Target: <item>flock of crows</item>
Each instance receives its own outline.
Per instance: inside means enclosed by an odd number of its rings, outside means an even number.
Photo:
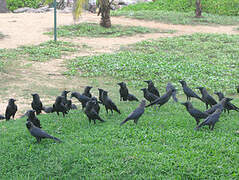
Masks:
[[[203,96],[199,97],[192,89],[188,87],[186,81],[180,80],[184,93],[187,97],[187,101],[180,104],[185,106],[188,112],[196,121],[197,127],[194,129],[197,130],[203,126],[208,125],[210,130],[213,130],[216,122],[218,121],[222,111],[228,112],[234,110],[239,112],[239,108],[230,102],[233,98],[224,97],[223,93],[219,92],[213,93],[218,96],[219,102],[216,101],[207,91],[205,87],[197,87]],[[67,95],[70,91],[63,90],[61,96],[57,96],[55,102],[52,107],[44,107],[38,94],[32,94],[33,100],[31,104],[32,109],[27,111],[22,117],[27,116],[27,121],[26,126],[32,136],[36,138],[37,142],[40,142],[44,138],[49,138],[59,142],[61,142],[61,140],[50,135],[41,129],[40,120],[35,116],[40,114],[43,111],[47,113],[51,113],[56,112],[58,116],[60,112],[65,116],[70,109],[77,109],[77,106],[73,104],[71,100],[67,99]],[[99,100],[90,93],[92,86],[86,86],[83,93],[75,92],[71,92],[71,98],[76,98],[81,104],[85,114],[88,118],[90,124],[92,120],[96,125],[96,119],[102,122],[106,122],[99,116],[100,104],[104,106],[107,113],[110,109],[112,115],[114,111],[120,114],[120,111],[112,100],[108,95],[108,92],[102,89],[98,88],[99,94]],[[169,82],[166,87],[166,93],[160,96],[159,92],[152,81],[149,80],[144,82],[148,83],[148,88],[142,88],[144,98],[136,109],[131,113],[128,116],[120,125],[122,125],[130,120],[134,120],[134,123],[137,124],[139,118],[143,115],[145,108],[155,105],[159,108],[168,102],[171,96],[175,102],[179,102],[176,96],[177,89]],[[122,82],[117,84],[120,86],[119,92],[120,94],[120,101],[139,101],[134,95],[129,93],[126,83]],[[17,106],[15,103],[16,99],[9,99],[5,114],[5,116],[0,115],[0,119],[10,120],[11,116],[14,120],[15,113],[17,112]],[[190,101],[191,98],[196,98],[206,104],[206,111],[201,111],[193,107]],[[146,105],[146,100],[149,101],[149,105]],[[239,93],[239,85],[237,88],[237,93]],[[200,122],[201,119],[205,119],[201,123]]]

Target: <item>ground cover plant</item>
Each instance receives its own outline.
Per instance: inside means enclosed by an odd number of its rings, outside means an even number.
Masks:
[[[57,32],[59,37],[86,37],[110,37],[131,36],[136,34],[155,33],[172,33],[176,31],[170,30],[163,30],[138,26],[128,26],[114,25],[110,28],[105,28],[96,23],[79,23],[81,24],[69,25],[61,26],[59,27]],[[44,34],[53,35],[53,31]]]
[[[38,45],[30,46],[20,46],[19,48],[13,49],[0,49],[0,70],[2,70],[4,66],[14,60],[19,60],[21,59],[35,61],[44,61],[55,58],[59,58],[64,54],[77,51],[79,46],[69,42],[57,41],[58,42],[51,41],[47,41],[49,42],[45,42]]]
[[[155,10],[146,10],[136,11],[120,9],[120,10],[115,11],[111,12],[112,16],[123,16],[127,17],[132,18],[147,20],[152,20],[166,23],[175,24],[180,24],[201,25],[234,25],[239,24],[239,20],[238,16],[228,16],[218,15],[203,13],[203,17],[201,18],[195,18],[195,13],[193,12],[183,12]]]
[[[157,0],[154,2],[148,2],[129,5],[122,8],[123,11],[140,11],[144,10],[157,11],[163,11],[161,10],[167,11],[188,12],[195,12],[195,0],[179,0],[175,1],[171,0]],[[238,16],[239,14],[238,8],[239,6],[239,2],[236,0],[222,0],[218,1],[212,0],[208,0],[204,1],[201,1],[203,12],[214,14],[232,16]]]
[[[119,123],[139,104],[135,102],[119,102],[118,90],[112,86],[110,93],[111,96],[121,110],[122,114],[107,115],[103,107],[99,115],[108,122],[93,124],[89,124],[88,120],[81,110],[73,111],[68,114],[65,118],[59,117],[55,114],[42,115],[38,116],[45,131],[61,139],[64,143],[56,143],[51,140],[42,140],[41,144],[36,144],[35,139],[31,137],[25,126],[26,120],[25,118],[0,123],[0,142],[1,178],[5,179],[14,178],[27,179],[58,178],[62,179],[69,178],[104,178],[108,179],[121,178],[133,178],[135,179],[148,177],[153,178],[167,178],[171,179],[180,178],[194,178],[205,179],[210,178],[214,179],[227,178],[233,179],[239,176],[238,167],[239,160],[237,155],[239,147],[238,140],[239,136],[235,133],[238,129],[238,113],[232,111],[229,115],[223,113],[213,132],[206,127],[202,128],[198,131],[193,131],[196,124],[194,119],[192,119],[183,106],[170,100],[170,102],[158,110],[154,108],[147,108],[144,114],[139,121],[137,126],[131,121],[120,127]],[[205,106],[197,100],[193,100],[193,104],[201,110],[205,109]],[[137,96],[142,99],[141,93],[135,89]],[[238,100],[233,103],[239,103]]]
[[[224,35],[202,34],[196,34],[192,35],[189,35],[177,37],[163,38],[156,40],[139,42],[119,52],[110,54],[104,54],[97,56],[91,56],[79,57],[69,62],[69,74],[73,75],[80,71],[82,76],[112,76],[116,78],[126,79],[137,86],[143,85],[141,80],[153,79],[158,86],[164,86],[168,82],[174,82],[179,86],[178,80],[184,79],[193,87],[204,86],[211,90],[223,91],[229,93],[235,92],[235,87],[238,83],[239,75],[239,60],[238,62],[239,54],[238,35]]]

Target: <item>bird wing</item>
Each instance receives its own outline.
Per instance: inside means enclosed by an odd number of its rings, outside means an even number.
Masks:
[[[39,128],[35,127],[31,127],[33,128],[30,130],[30,132],[34,137],[47,138],[54,138],[52,136],[48,134],[44,131]]]
[[[128,119],[138,119],[144,112],[144,108],[140,107],[136,108],[132,113],[131,112],[127,118]]]
[[[207,113],[203,112],[199,111],[201,110],[195,109],[189,109],[189,113],[193,116],[201,118],[205,118],[209,115]]]
[[[216,101],[212,96],[208,95],[207,98],[211,105],[212,104],[214,105],[218,103]]]

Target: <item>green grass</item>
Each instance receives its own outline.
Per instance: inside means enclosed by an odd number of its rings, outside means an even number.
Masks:
[[[196,7],[195,6],[195,0],[176,0],[178,1],[170,0],[157,0],[154,2],[146,2],[129,5],[122,8],[123,11],[140,11],[144,10],[157,11],[168,11],[187,12],[195,12]],[[204,1],[201,1],[202,8],[203,12],[213,14],[223,15],[232,16],[238,16],[239,14],[238,7],[239,9],[239,1],[237,0],[221,0],[217,1],[213,0],[208,0]]]
[[[194,12],[182,12],[164,11],[144,10],[138,11],[134,11],[118,10],[111,12],[112,16],[125,16],[131,18],[141,19],[146,20],[150,20],[173,24],[177,24],[204,25],[234,25],[239,24],[239,20],[238,16],[222,16],[203,13],[203,18],[195,18],[195,16]]]
[[[30,46],[20,46],[19,48],[13,49],[0,49],[0,70],[4,70],[3,69],[7,64],[11,64],[12,61],[16,60],[20,60],[25,59],[23,60],[38,61],[46,61],[50,59],[57,58],[61,58],[62,55],[68,54],[73,52],[78,51],[79,46],[69,42],[57,41],[56,43],[53,41],[47,41],[49,42],[45,42],[38,45]],[[84,47],[82,46],[82,48],[86,48]]]
[[[110,38],[115,37],[128,36],[132,36],[136,34],[155,33],[172,33],[176,31],[170,30],[164,30],[149,28],[138,26],[128,26],[114,25],[113,24],[111,28],[106,28],[102,27],[98,24],[94,23],[81,23],[79,24],[73,25],[61,26],[58,28],[58,32],[57,32],[59,37],[66,37],[70,38],[77,37],[108,37]],[[53,31],[44,34],[53,35]]]
[[[238,166],[239,160],[238,152],[239,146],[238,142],[239,136],[235,132],[238,128],[238,113],[232,112],[228,115],[223,113],[220,120],[216,125],[214,131],[209,131],[207,127],[202,128],[198,131],[194,131],[195,124],[195,120],[191,118],[182,105],[170,102],[158,110],[151,108],[147,108],[144,114],[139,121],[137,126],[131,121],[120,127],[119,124],[139,103],[119,102],[114,100],[123,114],[106,115],[105,111],[102,106],[100,114],[107,122],[103,123],[97,122],[97,125],[89,124],[86,116],[80,111],[74,111],[67,115],[66,118],[59,117],[55,114],[43,115],[37,116],[41,121],[44,130],[53,135],[63,140],[63,143],[56,143],[51,140],[44,140],[39,144],[34,143],[36,140],[30,135],[25,126],[26,119],[18,119],[0,123],[0,143],[1,179],[95,179],[207,179],[237,179],[239,172]],[[194,105],[203,110],[205,107],[196,100],[193,100]]]
[[[162,38],[158,40],[150,41],[144,41],[133,45],[119,52],[111,54],[104,54],[96,56],[91,56],[79,57],[70,61],[68,66],[69,68],[68,74],[74,75],[80,72],[81,76],[91,77],[98,76],[111,76],[118,79],[127,80],[139,87],[146,84],[142,80],[152,79],[158,87],[164,88],[167,82],[171,81],[179,87],[178,80],[184,79],[191,87],[204,86],[213,91],[223,91],[229,93],[235,93],[235,87],[238,83],[239,75],[239,45],[238,43],[239,39],[238,35],[195,34],[191,35],[168,38]]]

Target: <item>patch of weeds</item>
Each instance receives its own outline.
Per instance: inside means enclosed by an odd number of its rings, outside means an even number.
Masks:
[[[155,29],[138,26],[128,26],[114,25],[113,24],[111,28],[105,28],[96,23],[82,23],[74,25],[61,26],[59,27],[57,32],[59,37],[66,37],[70,38],[77,37],[114,37],[127,36],[131,36],[136,34],[155,33],[172,33],[176,31],[170,30],[165,30]],[[44,34],[53,35],[53,32],[48,32]]]
[[[37,46],[22,46],[19,48],[18,48],[22,56],[27,59],[34,61],[45,61],[51,59],[55,59],[59,58],[63,55],[69,53],[77,51],[77,46],[69,42],[57,41],[58,42],[51,41],[49,41],[41,44]]]
[[[145,10],[139,11],[134,11],[128,10],[130,11],[122,10],[117,10],[112,12],[112,16],[123,16],[127,17],[132,18],[147,20],[151,20],[156,21],[173,24],[180,24],[201,25],[234,25],[239,24],[239,20],[238,16],[223,16],[204,13],[202,18],[195,18],[195,13],[193,12],[184,12],[164,11]]]
[[[129,80],[136,85],[141,86],[145,84],[141,80],[150,79],[154,80],[158,87],[165,88],[166,83],[170,81],[173,82],[179,86],[178,80],[183,79],[187,81],[192,87],[200,86],[204,86],[212,90],[223,91],[231,93],[235,92],[235,85],[238,84],[239,74],[239,52],[238,35],[224,35],[202,34],[191,35],[168,38],[162,38],[158,40],[150,41],[144,41],[130,46],[125,50],[117,53],[109,54],[104,54],[97,56],[92,56],[78,57],[70,61],[68,73],[72,75],[77,74],[77,72],[81,72],[81,76],[111,76],[125,80]]]
[[[0,70],[2,70],[4,66],[5,66],[15,60],[22,60],[20,59],[35,61],[46,61],[53,58],[59,58],[63,55],[74,52],[79,50],[79,48],[87,48],[86,46],[82,46],[82,47],[69,42],[57,41],[58,42],[51,41],[47,41],[49,42],[45,42],[38,45],[30,46],[22,46],[18,48],[14,49],[0,49]]]

